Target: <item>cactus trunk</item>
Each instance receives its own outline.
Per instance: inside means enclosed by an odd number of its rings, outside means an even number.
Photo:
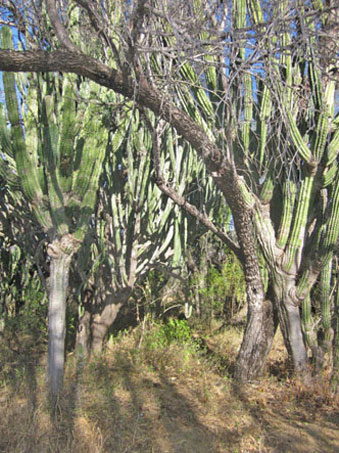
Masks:
[[[274,321],[272,302],[268,299],[260,302],[260,310],[256,309],[253,303],[254,296],[248,306],[247,323],[241,347],[236,364],[235,376],[242,382],[246,382],[259,377],[262,373],[265,363],[266,358],[271,348],[276,328],[276,324]],[[261,297],[258,294],[258,299]]]
[[[105,338],[110,328],[116,319],[120,309],[125,301],[119,298],[118,302],[114,300],[114,297],[110,297],[106,305],[101,312],[94,315],[92,319],[92,329],[91,333],[92,337],[92,350],[93,354],[97,355],[102,353],[103,346]]]
[[[300,311],[298,305],[291,295],[295,293],[295,279],[289,274],[284,275],[282,272],[275,272],[274,277],[273,290],[279,318],[280,326],[283,335],[286,348],[289,356],[291,371],[298,375],[302,376],[307,374],[307,353],[302,331],[301,326]]]
[[[105,338],[110,328],[116,319],[121,308],[129,298],[131,291],[118,291],[113,294],[107,294],[104,303],[100,305],[95,313],[91,313],[86,310],[80,320],[76,341],[76,348],[80,356],[86,357],[91,353],[98,355],[102,353]]]
[[[50,395],[53,401],[58,397],[63,384],[64,364],[64,351],[66,324],[66,302],[69,283],[69,272],[71,260],[74,251],[74,245],[67,234],[61,241],[56,240],[49,246],[48,251],[51,260],[50,265],[50,278],[48,320],[48,379]]]
[[[337,286],[335,301],[334,320],[334,326],[335,334],[334,332],[333,351],[333,367],[331,379],[331,385],[332,389],[335,393],[339,393],[339,290]]]

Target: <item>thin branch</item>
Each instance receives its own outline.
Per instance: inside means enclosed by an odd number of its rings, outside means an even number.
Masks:
[[[209,218],[198,210],[195,206],[191,204],[175,190],[166,183],[160,168],[160,158],[158,140],[159,142],[159,135],[152,125],[147,115],[143,116],[146,125],[152,136],[152,156],[156,177],[156,183],[160,190],[182,208],[189,214],[201,222],[206,228],[212,232],[233,251],[240,261],[242,256],[239,248],[227,234],[219,230]]]
[[[102,37],[104,41],[109,47],[113,53],[117,63],[120,68],[122,67],[120,58],[118,50],[110,36],[107,29],[107,25],[103,25],[103,17],[101,18],[101,22],[93,6],[93,2],[90,3],[86,0],[76,0],[76,3],[86,11],[93,27],[98,34],[98,35]]]
[[[56,4],[55,0],[45,0],[47,13],[61,45],[66,49],[71,52],[78,53],[82,53],[72,42],[69,37],[68,32],[60,20],[58,12],[56,8]]]

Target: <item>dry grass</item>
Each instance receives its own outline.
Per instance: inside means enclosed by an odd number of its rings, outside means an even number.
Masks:
[[[281,452],[339,452],[338,425],[338,402],[333,399],[326,384],[314,382],[307,387],[286,378],[285,358],[281,337],[277,336],[269,361],[268,371],[263,379],[244,388],[237,386],[230,376],[240,339],[240,332],[233,328],[185,346],[174,342],[166,347],[157,347],[157,335],[150,334],[138,349],[141,334],[136,330],[119,338],[101,359],[93,359],[87,364],[78,363],[74,355],[68,355],[64,393],[59,403],[57,416],[50,420],[44,381],[45,354],[34,354],[34,347],[21,345],[22,351],[12,355],[4,349],[0,365],[0,451],[4,453],[72,452],[138,453]]]

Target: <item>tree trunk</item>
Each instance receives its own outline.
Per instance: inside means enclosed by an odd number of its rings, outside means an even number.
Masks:
[[[62,388],[63,383],[64,363],[66,316],[66,301],[69,282],[69,272],[71,260],[74,251],[74,241],[71,235],[66,235],[60,240],[55,240],[48,246],[48,254],[51,258],[50,267],[49,296],[48,323],[48,380],[50,396],[54,399],[58,396]]]
[[[273,310],[273,303],[266,298],[262,303],[258,304],[259,310],[252,303],[248,305],[247,323],[243,339],[236,363],[235,373],[235,377],[242,382],[246,382],[258,378],[262,374],[266,358],[270,351],[276,330],[277,324],[274,317]]]
[[[109,329],[115,321],[123,302],[112,302],[105,306],[101,313],[96,313],[92,318],[92,322],[91,329],[92,339],[91,350],[93,354],[98,355],[102,353],[104,341],[106,335]]]
[[[235,368],[235,377],[242,382],[246,382],[255,379],[261,375],[266,359],[271,347],[275,331],[272,304],[266,297],[260,271],[256,242],[254,236],[251,214],[252,210],[242,187],[240,178],[232,164],[230,170],[226,165],[218,175],[213,177],[222,191],[231,209],[238,240],[241,250],[241,262],[245,276],[248,308],[247,324]]]
[[[273,287],[280,325],[281,330],[284,338],[285,345],[287,349],[292,370],[297,375],[307,375],[307,365],[308,361],[307,352],[302,331],[300,314],[299,303],[292,295],[296,294],[295,280],[294,276],[285,274],[285,275],[281,272],[275,272]]]

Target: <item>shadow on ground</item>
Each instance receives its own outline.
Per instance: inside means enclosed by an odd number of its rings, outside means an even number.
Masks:
[[[68,356],[64,391],[54,417],[50,417],[44,379],[45,355],[34,354],[32,348],[11,353],[7,351],[6,366],[1,358],[0,417],[0,453],[165,453],[282,452],[318,453],[339,451],[339,440],[337,434],[339,416],[334,403],[320,393],[299,393],[285,382],[273,377],[266,378],[261,382],[244,387],[235,384],[229,376],[234,359],[208,345],[196,352],[181,345],[159,350],[139,350],[129,343],[118,347],[104,356],[84,363],[72,355]]]

